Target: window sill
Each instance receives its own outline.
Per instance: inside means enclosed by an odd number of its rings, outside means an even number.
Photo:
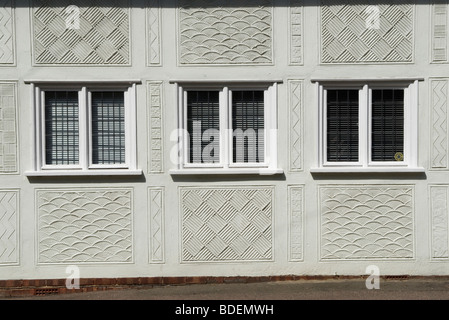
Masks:
[[[101,170],[51,170],[33,171],[29,171],[25,172],[25,176],[34,177],[57,176],[135,176],[142,175],[142,170],[115,169],[105,169]]]
[[[311,168],[310,171],[312,173],[424,173],[426,168],[420,167],[322,167],[320,168]]]
[[[284,173],[283,169],[256,168],[235,168],[229,169],[197,168],[190,168],[188,169],[173,169],[168,172],[172,175],[241,175],[273,175],[282,174]]]

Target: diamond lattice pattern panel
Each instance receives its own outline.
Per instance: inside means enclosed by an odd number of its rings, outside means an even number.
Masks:
[[[322,260],[331,259],[370,259],[413,258],[413,188],[404,186],[387,186],[349,187],[322,187],[320,191],[321,223],[321,256]]]
[[[33,41],[34,49],[34,60],[36,64],[88,64],[101,65],[105,64],[120,65],[130,64],[129,8],[128,1],[115,0],[111,1],[94,1],[96,0],[78,2],[79,14],[74,14],[72,10],[66,10],[72,3],[65,0],[59,1],[52,0],[44,1],[34,1],[33,18],[34,37]]]
[[[179,59],[181,64],[268,64],[272,62],[272,5],[271,0],[254,0],[246,1],[243,7],[238,0],[217,0],[213,1],[197,0],[180,0],[179,18],[180,32],[180,55]]]
[[[196,261],[249,261],[272,260],[272,189],[264,187],[259,188],[216,188],[212,189],[200,188],[182,188],[181,193],[182,219],[182,260],[187,262]]]
[[[389,4],[383,4],[369,7],[365,4],[357,4],[357,1],[350,1],[343,5],[334,5],[332,0],[322,0],[321,15],[321,57],[322,63],[366,63],[389,62],[412,62],[413,56],[413,5],[408,1],[394,0]]]
[[[39,190],[37,194],[38,228],[39,263],[73,262],[132,262],[132,229],[131,206],[131,190],[99,190],[93,191],[61,190],[55,191]]]

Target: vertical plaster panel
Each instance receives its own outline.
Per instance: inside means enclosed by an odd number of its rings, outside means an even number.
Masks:
[[[0,82],[0,173],[12,173],[17,172],[17,135],[16,117],[17,119],[16,110],[16,84],[14,83]]]
[[[430,186],[430,202],[431,224],[432,245],[431,254],[432,259],[449,259],[449,228],[448,217],[449,213],[448,206],[448,196],[449,186]]]
[[[430,81],[431,90],[430,94],[431,98],[431,128],[430,126],[431,134],[431,142],[430,144],[431,148],[430,157],[431,169],[440,170],[448,170],[448,110],[447,106],[448,92],[448,79],[434,79]]]
[[[291,65],[302,65],[303,63],[303,19],[302,0],[290,0],[290,10],[289,14],[290,22],[290,61],[289,61]]]
[[[13,0],[0,0],[0,66],[2,65],[15,64],[15,46],[14,17]]]
[[[0,190],[0,265],[19,264],[19,257],[18,250],[19,252],[18,233],[18,216],[19,218],[18,209],[18,191],[6,190]]]
[[[148,0],[147,17],[147,64],[151,66],[157,65],[161,65],[161,10],[159,0]]]
[[[149,215],[150,221],[149,225],[150,237],[150,263],[164,263],[164,189],[160,187],[154,188],[149,188],[148,200],[149,210]]]
[[[162,90],[163,86],[161,81],[153,81],[148,83],[149,127],[149,166],[149,173],[159,173],[163,172],[163,129]]]
[[[290,246],[289,261],[303,261],[304,239],[304,194],[302,186],[289,186],[288,190],[289,202],[289,238]]]
[[[290,171],[302,171],[303,145],[303,100],[302,96],[303,92],[303,81],[299,80],[289,80],[288,83],[289,92],[290,114],[290,133],[289,137],[290,141]]]

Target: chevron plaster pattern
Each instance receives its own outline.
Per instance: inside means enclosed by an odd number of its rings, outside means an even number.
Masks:
[[[290,108],[290,133],[289,137],[290,141],[290,171],[302,171],[303,138],[302,132],[303,124],[303,110],[302,95],[303,81],[299,80],[289,80],[288,83],[289,90]]]
[[[150,226],[150,263],[164,263],[164,189],[160,187],[155,188],[149,188],[149,204]]]
[[[320,215],[321,219],[320,226],[321,233],[320,237],[321,247],[320,255],[322,260],[371,259],[414,258],[413,231],[413,188],[406,186],[321,186],[320,191]]]
[[[264,261],[273,259],[273,237],[272,232],[273,189],[269,187],[244,187],[222,188],[191,188],[185,187],[180,190],[180,199],[182,215],[182,262],[214,261]]]
[[[0,83],[0,173],[12,173],[17,171],[17,138],[16,115],[16,83]]]
[[[0,190],[0,264],[13,264],[18,263],[18,223],[18,191]]]
[[[179,17],[179,60],[181,64],[272,64],[272,0],[253,0],[245,2],[245,6],[241,6],[240,2],[236,0],[216,0],[212,1],[200,0],[180,0]]]
[[[14,58],[14,20],[12,4],[12,0],[0,0],[0,64],[13,64],[15,59]]]
[[[38,190],[36,194],[37,200],[38,228],[38,263],[64,263],[68,262],[75,263],[132,262],[133,253],[132,244],[132,194],[130,190],[98,189],[94,190]]]
[[[69,16],[66,12],[66,8],[74,3],[64,0],[60,1],[50,0],[33,0],[33,17],[32,21],[33,29],[34,63],[39,64],[77,64],[100,65],[130,65],[130,46],[129,5],[128,1],[113,0],[115,1],[95,0],[86,1],[79,4],[79,28],[68,28],[66,23]]]
[[[148,28],[147,33],[147,39],[148,43],[147,56],[148,65],[161,65],[161,39],[160,35],[161,29],[161,12],[160,7],[159,0],[150,0],[148,4],[147,13],[147,24]]]
[[[432,246],[431,255],[432,259],[449,259],[449,209],[448,205],[449,191],[449,186],[445,185],[435,185],[430,187],[430,201],[431,223]]]
[[[447,108],[448,100],[448,79],[431,79],[431,123],[431,148],[430,152],[431,160],[431,169],[440,170],[448,170],[448,106]]]
[[[413,62],[413,5],[408,1],[392,1],[388,4],[375,5],[379,11],[379,28],[367,28],[367,21],[371,21],[370,13],[367,11],[368,5],[351,1],[336,6],[332,0],[321,0],[321,63],[371,63],[394,62]]]

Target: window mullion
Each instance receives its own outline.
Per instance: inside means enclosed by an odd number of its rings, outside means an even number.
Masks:
[[[370,149],[370,125],[371,97],[371,91],[368,87],[368,85],[364,85],[359,94],[359,163],[364,167],[366,167],[369,161]]]
[[[219,110],[220,116],[220,157],[221,157],[220,161],[224,168],[229,168],[229,166],[232,161],[232,149],[233,129],[231,124],[232,116],[232,109],[231,105],[232,97],[232,91],[228,87],[224,87],[220,94],[220,112]]]
[[[86,87],[82,87],[79,93],[79,154],[79,164],[83,170],[88,170],[90,162],[90,154],[91,142],[90,113],[91,108],[89,102],[90,92],[88,92]]]

